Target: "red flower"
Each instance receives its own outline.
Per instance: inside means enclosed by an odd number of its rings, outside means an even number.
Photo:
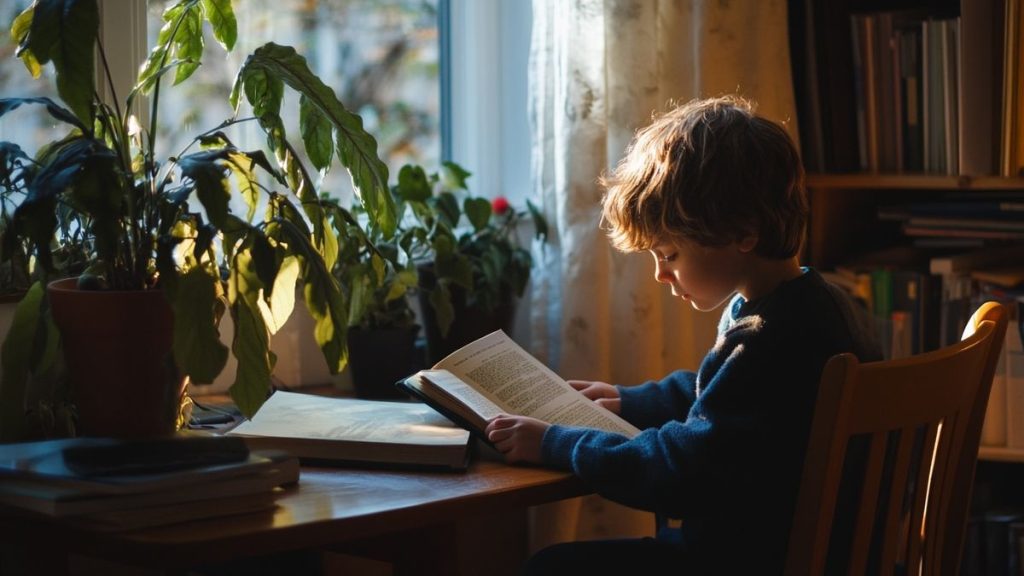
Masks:
[[[509,202],[506,198],[502,196],[497,196],[492,201],[492,210],[494,214],[498,215],[502,215],[506,213],[511,207]]]

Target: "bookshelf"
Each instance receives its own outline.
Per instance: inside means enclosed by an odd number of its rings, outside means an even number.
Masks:
[[[988,461],[999,462],[1024,463],[1024,449],[1016,449],[986,446],[982,446],[979,450],[979,459]]]
[[[947,201],[952,197],[963,204],[1008,201],[1024,206],[1024,67],[1024,0],[804,0],[790,4],[790,26],[793,72],[802,152],[808,172],[806,182],[811,209],[803,261],[821,270],[832,271],[895,246],[928,246],[933,251],[944,242],[955,252],[955,230],[937,231],[927,239],[907,221],[892,216],[892,207]],[[969,240],[962,240],[963,251],[1024,243],[1024,229],[1013,224],[1016,233],[985,239],[975,230],[977,247],[967,248]],[[992,463],[1024,463],[1024,448],[981,447],[979,458]],[[1024,224],[1024,213],[1006,217]],[[890,217],[879,217],[888,208]]]

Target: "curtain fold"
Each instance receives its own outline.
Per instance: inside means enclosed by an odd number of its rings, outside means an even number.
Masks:
[[[796,140],[797,127],[789,59],[786,1],[777,0],[534,0],[529,79],[529,104],[533,192],[552,224],[550,243],[534,248],[538,268],[531,277],[530,340],[534,353],[565,378],[600,380],[617,384],[637,384],[680,368],[695,369],[713,341],[717,315],[696,313],[653,280],[654,268],[649,256],[614,252],[599,226],[601,189],[597,179],[616,165],[636,131],[650,122],[653,115],[694,98],[736,93],[756,101],[760,113],[783,124]],[[654,526],[652,515],[634,511],[594,497],[533,510],[533,548],[561,540],[650,535]]]

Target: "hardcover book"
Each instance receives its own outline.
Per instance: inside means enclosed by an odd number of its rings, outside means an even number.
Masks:
[[[499,330],[478,339],[454,352],[436,364],[432,369],[420,371],[396,384],[480,437],[488,421],[500,414],[529,416],[553,424],[601,429],[631,437],[639,434],[639,430],[615,414],[595,404],[523,349],[503,332]]]
[[[467,465],[469,452],[469,433],[421,403],[373,401],[277,391],[267,401],[250,421],[244,422],[226,434],[242,437],[252,449],[282,449],[304,460],[365,463],[386,465],[464,469]]]

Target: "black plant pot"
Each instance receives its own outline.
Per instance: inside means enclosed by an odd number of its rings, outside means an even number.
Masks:
[[[436,285],[436,278],[432,265],[427,264],[418,266],[420,289],[417,295],[423,318],[426,341],[426,358],[428,366],[432,366],[452,352],[481,337],[500,329],[511,335],[517,302],[511,293],[504,295],[499,304],[490,312],[479,307],[467,307],[467,297],[465,290],[458,286],[451,286],[449,290],[452,296],[454,318],[447,335],[442,337],[434,309],[429,300],[429,296]]]
[[[353,383],[357,397],[367,399],[396,399],[408,397],[395,386],[395,382],[414,373],[417,367],[415,356],[415,342],[419,327],[414,325],[406,328],[396,328],[363,330],[356,327],[349,327],[348,335],[349,362]]]

